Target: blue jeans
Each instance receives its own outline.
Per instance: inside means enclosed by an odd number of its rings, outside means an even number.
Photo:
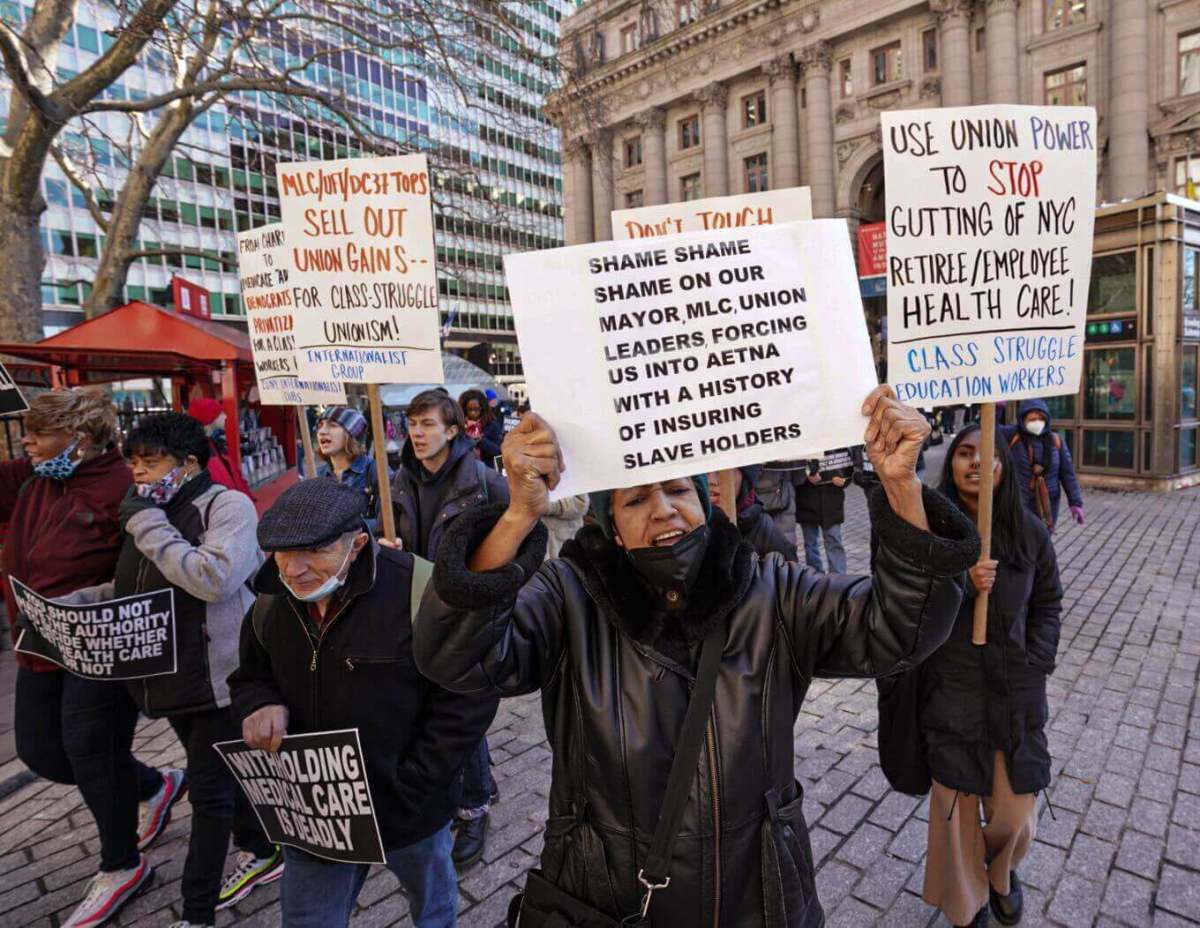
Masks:
[[[284,847],[285,862],[281,898],[283,928],[346,928],[368,872],[369,865],[327,861],[291,847]],[[415,844],[387,851],[385,864],[397,877],[409,900],[410,912],[416,928],[455,928],[458,897],[456,873],[451,858],[453,837],[448,823],[441,830]]]
[[[486,737],[483,737],[475,750],[469,752],[464,762],[462,773],[462,787],[461,808],[471,810],[483,808],[489,804],[494,782],[491,772],[491,759]]]
[[[845,550],[841,537],[842,531],[842,524],[826,528],[811,524],[802,524],[802,529],[806,562],[808,566],[820,572],[825,572],[820,551],[820,542],[823,535],[831,573],[845,574],[847,569]]]

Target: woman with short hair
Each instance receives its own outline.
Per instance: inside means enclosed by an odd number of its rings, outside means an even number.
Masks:
[[[316,471],[316,477],[333,478],[364,493],[367,499],[367,522],[374,530],[378,515],[378,485],[377,466],[367,441],[368,425],[366,418],[358,409],[331,405],[318,414],[315,451],[319,462]]]
[[[154,871],[141,851],[161,833],[185,784],[180,770],[157,771],[137,761],[130,752],[138,711],[124,684],[79,677],[39,657],[19,652],[14,725],[17,754],[33,773],[53,782],[76,785],[96,822],[100,842],[100,868],[66,927],[97,926],[112,917],[150,882]],[[0,463],[0,520],[9,524],[1,561],[5,599],[14,638],[27,646],[36,634],[20,615],[7,578],[15,578],[41,596],[53,598],[112,579],[121,545],[118,509],[131,483],[131,474],[116,446],[116,407],[102,391],[78,388],[41,393],[30,399],[22,442],[27,457]]]

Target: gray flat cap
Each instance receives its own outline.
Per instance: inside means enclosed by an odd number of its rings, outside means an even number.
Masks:
[[[284,492],[262,516],[257,531],[258,544],[264,552],[268,552],[319,548],[355,529],[367,530],[364,520],[367,500],[363,492],[343,484],[333,477],[318,477],[304,480]]]

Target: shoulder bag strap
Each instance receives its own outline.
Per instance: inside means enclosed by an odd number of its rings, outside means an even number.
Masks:
[[[724,622],[719,622],[703,642],[697,679],[690,699],[668,778],[664,801],[643,868],[639,872],[638,877],[645,889],[640,916],[645,919],[654,890],[667,887],[670,881],[669,872],[673,849],[682,821],[711,713],[716,681],[726,637]]]

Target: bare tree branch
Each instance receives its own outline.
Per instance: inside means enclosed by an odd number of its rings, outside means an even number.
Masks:
[[[51,154],[63,173],[84,198],[86,207],[93,220],[101,230],[107,231],[108,225],[108,220],[101,209],[93,187],[83,175],[82,171],[64,151],[60,142],[56,140],[51,146]]]

